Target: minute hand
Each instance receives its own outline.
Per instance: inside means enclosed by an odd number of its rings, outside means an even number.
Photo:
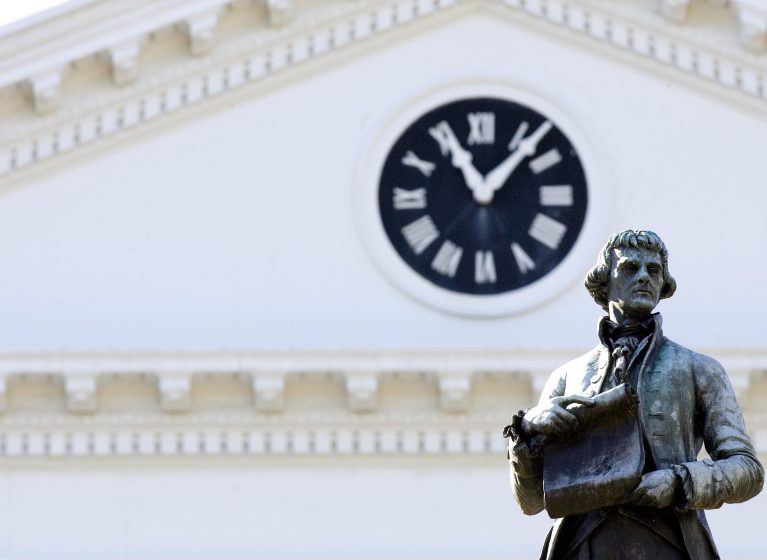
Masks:
[[[511,174],[521,162],[525,158],[532,155],[536,152],[537,145],[552,127],[552,123],[547,120],[536,129],[532,134],[521,141],[517,149],[511,154],[485,177],[485,188],[489,189],[491,192],[500,189],[505,183]]]

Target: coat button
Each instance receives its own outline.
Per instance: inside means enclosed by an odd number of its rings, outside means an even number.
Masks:
[[[703,462],[704,464],[710,467],[712,467],[714,466],[714,462],[712,459],[708,458],[707,458],[703,460]]]
[[[590,398],[595,396],[596,394],[596,390],[592,388],[586,391],[586,396]]]
[[[599,383],[602,379],[602,377],[603,377],[601,373],[598,373],[591,377],[590,382],[590,383],[595,384]]]

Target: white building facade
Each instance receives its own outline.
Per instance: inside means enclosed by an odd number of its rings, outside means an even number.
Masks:
[[[728,371],[760,458],[767,459],[767,305],[762,293],[767,270],[763,138],[767,132],[767,8],[762,1],[436,0],[76,0],[0,31],[0,488],[0,558],[195,558],[468,560],[536,558],[550,519],[521,515],[509,490],[503,427],[517,410],[533,405],[550,371],[594,345],[600,311],[581,285],[609,233],[628,228],[650,228],[664,237],[679,290],[659,306],[669,338],[719,359]],[[456,153],[473,153],[479,168],[482,143],[495,143],[509,154],[536,130],[541,131],[540,152],[509,165],[539,178],[570,156],[583,170],[583,187],[561,179],[537,183],[524,226],[505,257],[466,242],[449,245],[435,208],[456,200],[429,181],[455,167]],[[766,497],[709,514],[723,558],[753,560],[767,558],[759,530]],[[449,120],[461,148],[416,125],[425,114],[458,101],[488,98],[515,103],[533,110],[524,130],[477,116]],[[385,162],[400,165],[424,182],[383,185]],[[406,164],[394,144],[410,130],[422,135]],[[395,237],[388,236],[382,205],[392,203]],[[470,198],[489,183],[490,167],[481,167],[480,187],[460,192]],[[563,144],[539,129],[535,117],[551,123]],[[406,227],[433,213],[433,226]],[[504,282],[502,258],[518,280]],[[458,287],[463,274],[477,290]],[[537,281],[521,281],[549,266]]]

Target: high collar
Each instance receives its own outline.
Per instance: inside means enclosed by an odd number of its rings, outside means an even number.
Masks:
[[[621,330],[630,331],[626,333],[631,335],[632,327],[624,327],[616,325],[607,315],[600,319],[598,326],[598,333],[599,339],[602,345],[608,348],[612,347],[612,341],[614,334],[619,333]],[[645,319],[639,322],[636,327],[637,330],[645,330],[648,334],[657,335],[662,332],[662,316],[657,312],[650,315]]]

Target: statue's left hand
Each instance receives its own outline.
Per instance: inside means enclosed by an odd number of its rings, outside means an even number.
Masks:
[[[638,486],[634,489],[629,497],[629,501],[633,504],[648,507],[663,508],[672,505],[680,482],[672,469],[665,469],[646,473],[642,478]]]

